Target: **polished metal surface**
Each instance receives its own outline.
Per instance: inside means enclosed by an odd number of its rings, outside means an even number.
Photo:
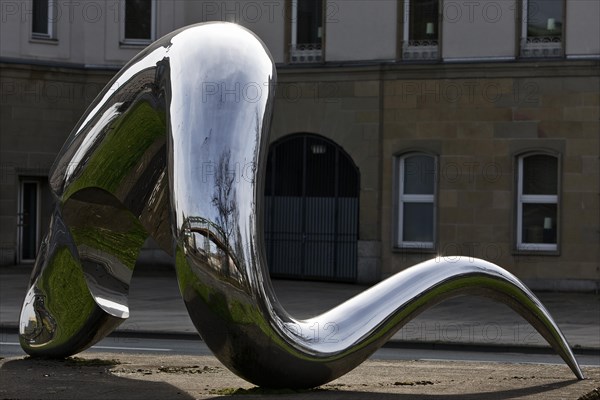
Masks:
[[[143,242],[150,236],[174,257],[180,289],[190,316],[203,339],[225,366],[254,384],[270,387],[314,387],[337,378],[360,364],[417,314],[447,298],[467,293],[484,295],[502,301],[528,320],[547,339],[579,378],[583,377],[567,342],[545,308],[525,286],[502,268],[481,260],[466,259],[456,262],[428,261],[401,272],[327,312],[306,320],[293,319],[279,304],[271,286],[263,250],[262,209],[263,183],[276,72],[268,50],[251,32],[231,23],[205,23],[185,28],[164,37],[135,57],[106,87],[80,121],[59,154],[49,178],[57,203],[49,233],[40,251],[21,313],[20,341],[27,354],[61,357],[80,352],[105,336],[128,317],[127,295],[133,268]]]

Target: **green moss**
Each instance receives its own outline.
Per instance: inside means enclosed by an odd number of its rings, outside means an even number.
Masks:
[[[96,305],[88,289],[78,261],[72,255],[68,248],[63,247],[58,249],[49,262],[47,268],[41,276],[38,282],[38,287],[46,294],[47,308],[51,315],[56,321],[56,334],[54,340],[59,344],[63,343],[79,331],[86,322]]]
[[[116,120],[98,147],[93,153],[80,177],[69,186],[63,197],[63,201],[67,200],[70,196],[78,191],[87,187],[96,187],[101,188],[111,193],[116,193],[121,184],[143,157],[147,149],[161,136],[165,136],[166,128],[164,116],[157,112],[147,103],[141,102],[131,109],[127,113]]]
[[[206,303],[212,311],[222,319],[234,324],[256,326],[278,346],[294,354],[301,359],[312,360],[312,358],[295,349],[291,346],[276,333],[260,311],[254,305],[239,301],[235,301],[232,296],[227,297],[203,282],[191,269],[188,265],[187,261],[182,249],[178,247],[175,258],[177,275],[181,293],[185,296],[185,292],[190,289]]]
[[[139,251],[148,235],[143,227],[135,217],[130,215],[131,223],[131,228],[126,232],[118,232],[100,227],[93,226],[73,227],[70,230],[75,241],[78,246],[85,245],[90,247],[112,255],[119,259],[124,265],[133,270]]]

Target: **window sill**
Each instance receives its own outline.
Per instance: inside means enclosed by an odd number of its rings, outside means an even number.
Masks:
[[[542,249],[538,250],[534,250],[532,245],[532,249],[515,249],[512,251],[512,255],[515,256],[551,256],[555,257],[561,255],[559,249],[549,250],[544,250]]]
[[[37,36],[31,36],[29,40],[30,43],[43,44],[58,45],[58,39],[49,37]]]
[[[125,49],[137,49],[144,48],[151,44],[153,42],[150,40],[146,41],[135,41],[137,42],[122,41],[119,43],[119,47]]]
[[[392,252],[395,253],[402,253],[423,254],[437,254],[437,250],[436,250],[434,245],[434,247],[401,247],[396,246],[392,247]]]

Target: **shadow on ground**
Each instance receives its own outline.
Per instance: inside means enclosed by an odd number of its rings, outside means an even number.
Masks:
[[[118,377],[108,371],[119,362],[110,360],[71,358],[63,360],[37,359],[27,358],[6,361],[0,369],[0,398],[9,399],[82,399],[126,399],[130,400],[145,399],[181,399],[185,400],[194,398],[176,387],[164,382],[152,382]]]
[[[341,382],[337,381],[312,390],[300,391],[288,391],[241,387],[246,383],[210,358],[199,359],[193,366],[180,359],[170,360],[164,357],[145,356],[137,360],[130,357],[122,361],[110,357],[120,357],[119,353],[108,357],[98,358],[87,358],[74,357],[62,360],[31,358],[0,360],[0,399],[78,399],[95,400],[126,399],[130,400],[171,399],[327,399],[434,400],[440,399],[459,400],[486,400],[527,398],[546,399],[565,398],[565,394],[581,393],[568,398],[576,399],[590,390],[589,381],[586,389],[575,384],[585,382],[574,379],[565,379],[548,382],[544,373],[544,383],[530,379],[528,375],[516,375],[518,368],[507,373],[492,370],[481,373],[471,370],[452,368],[453,379],[449,380],[436,375],[441,381],[406,380],[401,382],[384,377],[391,372],[389,365],[380,365],[371,372]],[[464,375],[468,370],[473,379]],[[432,374],[443,372],[429,370]]]
[[[293,393],[287,393],[284,391],[272,391],[259,388],[254,388],[254,390],[239,390],[235,393],[231,395],[221,395],[209,398],[222,400],[235,399],[275,398],[345,400],[348,399],[376,399],[385,400],[390,399],[405,400],[431,400],[435,399],[454,400],[492,400],[520,398],[527,398],[534,395],[539,395],[566,387],[577,382],[577,379],[566,381],[550,384],[542,384],[519,389],[503,390],[495,392],[485,392],[449,395],[444,393],[434,394],[402,393],[385,393],[377,391],[357,391],[338,389],[317,389]]]

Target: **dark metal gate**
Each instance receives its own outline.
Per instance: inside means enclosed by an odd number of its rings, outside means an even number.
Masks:
[[[265,192],[265,234],[267,255],[271,276],[277,277],[343,281],[355,281],[357,273],[358,205],[359,187],[359,172],[352,160],[342,149],[330,140],[311,134],[297,134],[282,139],[271,146],[267,164],[267,176]]]

